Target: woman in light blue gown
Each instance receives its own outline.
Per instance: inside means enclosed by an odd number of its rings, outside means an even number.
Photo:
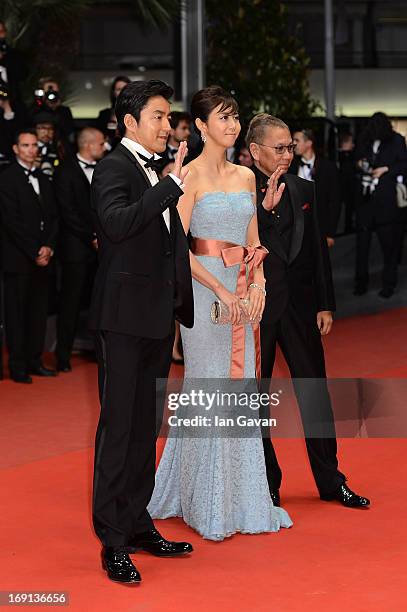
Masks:
[[[238,341],[233,336],[232,324],[214,325],[210,317],[211,305],[216,299],[226,304],[235,323],[239,321],[240,312],[237,285],[241,263],[225,267],[220,250],[229,244],[259,246],[255,200],[255,177],[249,168],[234,165],[226,160],[226,148],[233,146],[240,131],[240,126],[236,101],[220,87],[211,86],[195,94],[192,103],[192,114],[205,144],[202,154],[188,166],[189,170],[178,207],[185,231],[190,230],[193,240],[191,259],[194,293],[195,321],[193,329],[181,328],[185,365],[185,383],[198,379],[218,379],[218,388],[227,387],[227,379],[235,378],[254,379],[256,375],[255,340],[252,324],[243,327],[244,350],[238,368],[232,354]],[[156,485],[148,510],[153,518],[180,517],[205,538],[218,541],[237,532],[248,533],[274,532],[283,527],[290,527],[292,522],[286,511],[273,505],[268,489],[261,433],[258,427],[254,436],[238,437],[208,430],[208,434],[193,438],[190,432],[184,435],[178,430],[174,436],[169,435],[156,475]],[[249,313],[254,320],[258,320],[264,308],[265,282],[261,263],[257,262],[252,273],[252,283],[245,295],[250,300]]]

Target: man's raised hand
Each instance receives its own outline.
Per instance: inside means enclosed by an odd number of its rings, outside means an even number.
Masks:
[[[182,141],[178,149],[175,159],[173,172],[172,173],[183,182],[185,178],[189,171],[188,169],[183,167],[183,163],[188,152],[187,143],[186,141]]]
[[[268,211],[273,210],[278,204],[281,200],[285,187],[285,183],[281,183],[278,188],[278,181],[281,175],[285,173],[285,169],[279,167],[270,177],[268,183],[268,188],[264,199],[262,203],[263,207]]]

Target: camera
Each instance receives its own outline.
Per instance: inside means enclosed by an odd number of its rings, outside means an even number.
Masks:
[[[53,103],[60,100],[60,92],[56,91],[51,88],[45,91],[42,89],[38,89],[34,90],[34,96],[36,104],[40,107],[44,105],[46,101]]]

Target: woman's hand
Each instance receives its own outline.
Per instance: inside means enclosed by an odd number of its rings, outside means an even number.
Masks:
[[[372,172],[373,179],[374,178],[380,179],[383,175],[389,171],[389,170],[388,166],[382,166],[384,167],[379,167],[374,169]]]
[[[247,308],[251,321],[258,322],[260,321],[264,310],[265,304],[265,296],[264,292],[261,288],[257,287],[250,287],[245,299],[249,299],[249,304]]]
[[[214,289],[214,291],[219,300],[224,303],[227,307],[229,311],[231,318],[231,323],[235,325],[239,323],[241,315],[240,302],[239,297],[235,294],[226,289],[223,285],[218,288]]]

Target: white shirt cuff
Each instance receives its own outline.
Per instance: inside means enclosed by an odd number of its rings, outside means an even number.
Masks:
[[[168,176],[172,178],[177,185],[182,189],[183,189],[182,181],[178,177],[171,173],[169,173]]]
[[[6,120],[10,120],[14,119],[15,115],[16,114],[12,111],[8,111],[10,112],[4,112],[3,117]]]

